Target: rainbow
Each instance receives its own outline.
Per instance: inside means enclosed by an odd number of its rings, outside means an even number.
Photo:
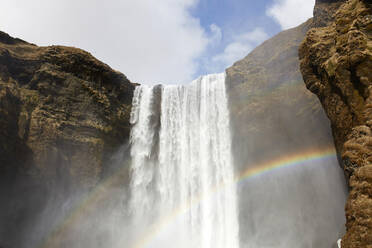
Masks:
[[[233,183],[238,184],[254,177],[257,177],[266,173],[271,173],[284,168],[304,166],[310,163],[316,163],[327,159],[334,158],[336,154],[335,147],[331,146],[326,148],[311,149],[279,157],[269,161],[253,165],[248,165],[246,170],[235,177]],[[53,240],[58,237],[60,233],[64,231],[68,226],[72,225],[82,218],[83,214],[91,208],[91,206],[96,204],[104,198],[105,187],[114,184],[120,177],[120,173],[126,168],[124,167],[117,173],[103,182],[72,211],[47,237],[44,241],[41,247],[54,247]],[[153,240],[156,238],[159,233],[177,220],[177,218],[188,212],[192,207],[201,203],[203,199],[219,192],[223,187],[227,187],[229,184],[219,184],[211,188],[208,194],[199,195],[190,200],[188,204],[178,207],[170,213],[162,217],[149,228],[146,235],[136,242],[132,247],[135,248],[143,248]]]
[[[323,149],[314,149],[303,151],[299,153],[288,155],[271,160],[257,165],[251,166],[238,176],[236,177],[235,181],[240,182],[243,180],[256,176],[257,176],[283,168],[294,166],[299,166],[305,163],[310,163],[315,162],[326,159],[337,155],[334,147],[327,147]]]
[[[280,157],[269,161],[254,165],[246,166],[249,168],[237,175],[232,183],[239,184],[251,178],[260,176],[266,173],[271,173],[277,170],[290,167],[298,166],[302,166],[309,163],[314,163],[336,157],[336,152],[333,146],[320,149],[312,149]],[[194,206],[198,204],[207,197],[218,192],[222,187],[226,187],[229,185],[223,184],[212,187],[207,195],[199,195],[192,199],[187,205],[181,206],[162,218],[156,223],[152,225],[146,235],[133,246],[133,248],[143,248],[153,240],[161,231],[174,222],[176,218],[184,214]]]

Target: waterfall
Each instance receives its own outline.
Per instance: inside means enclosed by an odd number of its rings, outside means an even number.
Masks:
[[[239,248],[239,234],[236,185],[235,187],[229,121],[229,116],[225,86],[225,73],[203,76],[187,85],[151,86],[143,85],[136,88],[134,94],[132,111],[130,120],[133,127],[131,133],[131,151],[132,161],[130,191],[131,197],[129,205],[130,214],[136,231],[133,235],[132,247],[165,247],[222,248]]]

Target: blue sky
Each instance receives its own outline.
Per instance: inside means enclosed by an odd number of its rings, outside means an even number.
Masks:
[[[200,19],[201,26],[207,31],[211,24],[215,24],[221,29],[222,35],[221,41],[217,44],[208,48],[203,57],[208,59],[212,58],[217,54],[223,53],[224,50],[228,44],[234,42],[234,38],[238,35],[251,32],[256,29],[260,29],[267,34],[263,38],[265,39],[271,37],[282,30],[280,24],[266,14],[267,9],[273,4],[272,0],[253,1],[235,0],[200,0],[196,7],[191,10],[192,15]],[[220,71],[231,64],[222,63],[218,64],[214,63],[214,65],[217,69],[211,67],[211,71],[203,65],[203,61],[200,61],[201,65],[200,65],[195,75],[213,72]],[[263,40],[259,38],[250,42],[250,47],[246,49],[251,51],[251,48],[256,46]],[[234,61],[247,55],[243,52],[240,56],[234,56]]]
[[[200,0],[196,7],[191,10],[191,13],[195,16],[199,18],[202,26],[206,27],[212,23],[215,23],[228,33],[241,32],[252,29],[260,25],[266,28],[269,33],[275,33],[281,30],[280,25],[271,18],[268,17],[265,13],[268,8],[275,2],[271,0],[252,1],[242,0]]]
[[[295,27],[311,17],[315,0],[147,0],[63,0],[3,0],[0,15],[1,30],[10,34],[41,46],[52,45],[64,45],[78,47],[90,52],[99,59],[127,75],[130,81],[142,83],[168,83],[172,84],[185,83],[203,74],[221,72],[234,62],[244,57],[260,43],[284,29]]]

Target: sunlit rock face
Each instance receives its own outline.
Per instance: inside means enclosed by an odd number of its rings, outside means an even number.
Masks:
[[[78,189],[90,190],[104,177],[109,162],[108,156],[128,139],[130,129],[129,118],[134,87],[123,74],[115,71],[86,52],[79,49],[59,46],[39,47],[11,37],[0,31],[0,186],[0,246],[9,247],[23,247],[20,243],[26,230],[32,228],[50,198],[57,202]],[[28,235],[29,240],[36,239],[37,234]]]
[[[334,147],[329,123],[318,99],[309,93],[304,85],[299,67],[298,48],[306,33],[313,24],[312,19],[296,28],[284,31],[260,45],[246,57],[227,69],[227,92],[229,96],[233,136],[233,153],[238,170],[241,175],[255,167],[259,172],[261,164],[274,164],[281,166],[277,159],[290,157],[294,154],[300,155],[305,151],[325,147]],[[344,211],[346,188],[344,177],[335,157],[317,162],[313,161],[287,168],[282,168],[242,180],[238,186],[239,197],[241,241],[243,247],[325,247],[337,247],[336,241],[343,235],[345,222]]]
[[[368,247],[372,245],[372,185],[371,181],[372,175],[372,152],[370,143],[371,137],[372,114],[371,110],[372,56],[372,10],[371,1],[351,0],[343,3],[334,13],[331,21],[325,27],[312,29],[308,33],[300,48],[301,70],[307,88],[318,96],[330,120],[338,154],[341,158],[340,162],[349,181],[350,192],[346,208],[347,232],[342,241],[342,247]]]

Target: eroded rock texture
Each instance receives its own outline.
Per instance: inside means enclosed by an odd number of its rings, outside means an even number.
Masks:
[[[301,70],[307,88],[318,96],[331,122],[336,147],[340,157],[340,161],[349,180],[350,192],[346,208],[347,232],[342,241],[342,248],[372,247],[372,131],[372,7],[372,1],[350,0],[343,2],[337,11],[333,11],[330,19],[318,27],[310,30],[300,48]]]
[[[134,85],[122,74],[112,69],[86,52],[75,48],[58,46],[40,47],[11,37],[0,31],[0,203],[0,246],[11,247],[24,247],[24,244],[16,243],[22,238],[22,232],[28,228],[43,210],[44,206],[50,197],[63,199],[63,195],[68,195],[77,190],[89,190],[95,186],[105,174],[112,153],[125,143],[130,131],[129,118]]]
[[[334,20],[334,14],[345,0],[316,0],[316,4],[315,4],[313,13],[314,17],[311,26],[314,27],[322,27],[326,26],[331,22]]]

